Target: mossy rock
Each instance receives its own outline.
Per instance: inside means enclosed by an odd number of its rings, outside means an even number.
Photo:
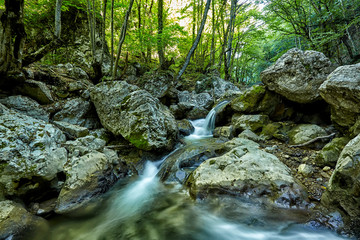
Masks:
[[[318,166],[322,167],[326,166],[335,167],[341,152],[345,146],[350,140],[350,139],[346,137],[342,137],[340,138],[334,138],[330,143],[326,144],[316,157],[316,162]]]
[[[266,91],[265,86],[258,85],[254,85],[251,89],[247,90],[244,94],[234,99],[231,104],[232,109],[233,109],[238,112],[253,112],[257,107],[260,102],[263,98],[265,94]]]
[[[281,124],[279,123],[273,122],[275,123],[270,123],[263,127],[261,134],[263,136],[267,139],[270,139],[274,137],[274,135],[278,134],[279,132],[280,127],[281,129]]]
[[[268,124],[270,118],[266,115],[243,115],[235,114],[232,118],[232,124],[236,130],[237,131],[242,131],[246,129],[249,129],[255,133],[261,131],[264,126]]]

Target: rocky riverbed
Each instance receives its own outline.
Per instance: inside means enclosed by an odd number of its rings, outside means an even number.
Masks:
[[[135,70],[142,67],[138,64],[129,66],[127,81],[103,81],[96,85],[90,82],[86,72],[71,64],[52,66],[33,65],[26,69],[26,81],[11,92],[0,92],[0,239],[22,239],[28,232],[39,228],[47,229],[47,220],[61,215],[68,216],[89,205],[95,199],[100,198],[119,181],[126,180],[142,172],[147,161],[156,161],[180,145],[180,149],[171,156],[159,171],[159,178],[166,183],[181,183],[193,199],[207,200],[229,196],[245,197],[281,209],[296,209],[310,211],[308,223],[313,226],[323,226],[347,235],[359,237],[360,229],[359,135],[360,131],[360,64],[336,68],[322,53],[293,49],[280,58],[274,65],[262,73],[263,83],[249,87],[241,87],[225,81],[215,74],[199,76],[198,81],[191,84],[173,84],[173,74],[170,70],[150,73]],[[206,144],[186,144],[185,136],[193,132],[194,128],[189,120],[204,118],[213,107],[223,99],[230,102],[217,113],[216,127],[213,132],[214,138],[207,140]],[[18,218],[29,219],[20,223]]]

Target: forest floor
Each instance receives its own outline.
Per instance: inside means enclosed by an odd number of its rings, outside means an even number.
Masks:
[[[328,183],[334,169],[328,168],[322,168],[317,166],[315,160],[318,151],[312,149],[296,147],[292,147],[285,143],[281,142],[277,140],[271,140],[265,143],[263,147],[271,149],[271,153],[277,156],[284,164],[288,166],[291,170],[292,175],[306,188],[310,200],[316,203],[320,202],[321,197],[327,187]],[[301,164],[307,164],[311,169],[311,173],[305,174],[298,170]]]

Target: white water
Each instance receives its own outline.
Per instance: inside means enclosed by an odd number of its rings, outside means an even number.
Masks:
[[[227,101],[222,101],[209,112],[205,119],[201,119],[190,121],[192,124],[194,128],[194,132],[190,135],[186,137],[186,140],[190,140],[208,138],[213,136],[213,131],[215,128],[215,124],[216,116],[217,112],[221,109],[227,104],[230,103]]]
[[[272,240],[339,240],[343,238],[327,230],[312,229],[287,218],[292,215],[298,219],[290,209],[285,215],[277,210],[272,214],[260,206],[238,203],[242,201],[233,197],[229,203],[219,198],[219,203],[211,204],[204,202],[198,204],[190,199],[187,191],[180,186],[165,186],[156,176],[163,161],[177,150],[174,151],[157,162],[147,162],[142,173],[136,180],[110,193],[107,199],[101,202],[92,212],[94,216],[76,219],[67,219],[59,222],[52,228],[51,233],[44,234],[44,238],[35,239],[60,240],[66,239],[89,240],[169,240]],[[188,140],[193,142],[200,138],[211,137],[216,114],[216,110],[205,119],[193,121],[195,131]]]
[[[86,222],[85,221],[70,224],[65,228],[61,228],[61,234],[56,234],[51,238],[56,240],[65,239],[98,240],[115,240],[119,239],[130,240],[144,239],[165,240],[171,239],[204,240],[324,240],[338,240],[345,239],[329,231],[312,230],[301,225],[287,221],[275,223],[269,223],[269,226],[258,226],[244,223],[222,217],[214,213],[194,205],[183,204],[179,206],[178,202],[188,201],[186,195],[173,192],[166,188],[159,181],[156,176],[161,161],[155,163],[151,162],[147,162],[143,172],[136,181],[128,185],[123,190],[112,192],[111,203],[103,214],[98,217]],[[156,204],[159,201],[172,202],[159,208]],[[188,221],[181,218],[178,221],[177,215],[182,216],[187,215],[191,215]],[[247,218],[253,214],[249,212],[243,218]],[[145,230],[142,228],[148,228],[145,233],[138,233]],[[165,219],[156,215],[162,216],[166,213]],[[70,232],[64,235],[65,230]],[[244,211],[251,211],[251,209],[245,209]],[[259,217],[254,213],[254,218]]]

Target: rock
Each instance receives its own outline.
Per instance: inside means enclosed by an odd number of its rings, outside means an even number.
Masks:
[[[171,182],[177,182],[184,183],[187,179],[190,173],[198,166],[204,161],[209,158],[217,156],[222,154],[224,150],[224,141],[213,138],[207,139],[200,139],[194,144],[191,142],[182,147],[178,149],[165,160],[160,169],[157,175],[162,181]]]
[[[276,110],[277,106],[281,104],[280,96],[272,92],[267,90],[265,86],[261,85],[254,85],[238,97],[231,101],[231,107],[234,111],[242,113],[262,113],[268,115],[273,114]]]
[[[201,80],[202,81],[197,81],[196,84],[195,89],[196,93],[203,93],[205,92],[211,94],[215,99],[219,99],[228,91],[234,91],[238,92],[239,90],[240,89],[233,84],[224,80],[219,77],[215,76],[208,76]]]
[[[171,149],[175,142],[178,132],[175,119],[167,107],[161,104],[159,100],[150,95],[147,91],[141,90],[137,87],[124,82],[104,82],[97,85],[91,92],[91,99],[94,103],[102,124],[105,128],[117,136],[122,136],[136,147],[145,150]]]
[[[106,150],[112,152],[107,154],[94,151],[91,152],[79,157],[74,156],[70,158],[65,170],[67,177],[66,181],[59,195],[55,209],[55,212],[59,214],[63,214],[71,212],[79,208],[89,202],[93,198],[105,192],[116,182],[117,178],[114,171],[113,162],[118,161],[116,152],[110,150]]]
[[[305,164],[300,164],[298,168],[298,172],[303,175],[306,176],[310,176],[314,171],[313,167],[309,165]]]
[[[6,195],[24,195],[29,191],[33,192],[32,196],[39,197],[43,197],[48,187],[47,182],[57,179],[57,174],[63,171],[63,166],[67,160],[67,154],[66,149],[61,146],[65,141],[65,137],[63,133],[52,125],[40,120],[35,119],[8,109],[0,103],[0,185],[4,190]]]
[[[356,121],[360,113],[360,63],[357,64],[338,67],[335,71],[330,74],[327,79],[320,87],[320,93],[324,100],[331,105],[331,119],[335,122],[341,126],[347,127],[351,127]]]
[[[72,83],[80,83],[84,84],[84,82],[89,83],[90,80],[88,74],[81,68],[74,65],[70,63],[65,63],[67,64],[59,64],[52,67],[56,69],[58,76],[60,75],[60,77],[64,76],[68,76],[74,80],[76,80],[77,81]],[[75,89],[73,88],[72,90],[70,87],[69,91],[75,91],[85,89],[83,84],[82,86],[81,84],[81,88]]]
[[[228,139],[232,139],[234,136],[235,131],[232,125],[230,126],[228,126],[216,127],[213,132],[213,136],[218,138],[219,137],[223,137]]]
[[[145,74],[140,78],[138,78],[135,84],[136,85],[143,89],[147,91],[153,96],[157,98],[161,98],[164,97],[172,86],[174,77],[172,71],[167,71],[160,70],[153,72],[149,72]]]
[[[253,141],[247,140],[250,144],[246,145],[242,145],[232,149],[231,151],[219,157],[209,159],[202,163],[190,176],[188,182],[191,194],[196,197],[203,198],[210,194],[227,194],[239,196],[245,196],[255,201],[260,201],[264,200],[281,207],[299,207],[303,208],[307,205],[305,201],[306,197],[304,189],[296,183],[294,178],[290,175],[290,169],[285,165],[275,156],[259,149],[256,143],[250,143]]]
[[[304,143],[313,139],[317,137],[325,136],[328,135],[326,131],[324,129],[317,125],[311,124],[300,124],[295,127],[288,133],[289,135],[289,143],[292,145],[296,145]]]
[[[105,147],[106,142],[93,136],[88,136],[83,138],[79,138],[74,141],[67,141],[64,145],[69,153],[69,159],[64,168],[64,171],[67,177],[64,185],[57,200],[55,211],[60,214],[64,214],[69,213],[85,205],[93,198],[105,192],[120,178],[124,177],[127,173],[128,169],[123,164],[120,160],[116,152]]]
[[[327,191],[323,195],[321,201],[323,205],[330,209],[339,209],[345,218],[348,225],[360,222],[360,134],[347,144],[341,153],[333,173],[329,181]]]
[[[310,50],[305,52],[298,49],[291,49],[276,61],[277,62],[265,70],[261,74],[261,81],[272,91],[274,91],[292,101],[300,103],[310,103],[321,99],[318,89],[322,83],[326,80],[327,75],[333,71],[334,67],[330,60],[322,53]]]
[[[89,134],[89,130],[87,128],[65,122],[58,121],[54,121],[53,124],[59,128],[61,130],[67,134],[71,138],[76,138],[83,137]]]
[[[188,91],[178,92],[178,101],[179,99],[178,107],[178,111],[183,112],[185,118],[190,119],[196,119],[203,118],[207,115],[208,111],[212,105],[213,104],[213,100],[210,94],[208,93],[201,93],[197,94],[193,92],[189,93]]]
[[[34,232],[40,228],[47,229],[46,221],[39,217],[34,216],[25,210],[26,209],[19,204],[8,200],[4,201],[0,201],[0,239],[8,239],[6,240],[15,239],[22,239],[29,236],[31,232]]]
[[[341,152],[345,146],[349,141],[350,140],[346,137],[343,137],[339,138],[335,138],[329,143],[325,145],[316,157],[316,163],[317,165],[322,167],[324,166],[328,166],[335,167]]]
[[[187,119],[195,120],[198,119],[205,118],[209,112],[208,110],[202,107],[194,107],[193,109],[187,112],[185,116],[186,116]]]
[[[186,136],[190,135],[194,130],[194,127],[190,121],[186,119],[182,119],[184,120],[177,120],[176,123],[177,121],[177,126],[179,130],[179,134],[182,136]]]
[[[53,117],[55,121],[60,121],[69,123],[75,125],[77,125],[91,129],[99,128],[100,126],[99,120],[97,116],[94,108],[90,102],[85,100],[81,98],[75,98],[67,101],[64,106],[62,110],[56,113]]]
[[[245,130],[241,132],[238,136],[238,138],[245,138],[251,140],[255,142],[259,142],[264,141],[264,139],[253,132],[249,129],[245,129]]]
[[[360,117],[358,117],[356,122],[355,123],[349,130],[349,131],[351,135],[351,137],[355,137],[360,134]]]
[[[3,99],[0,99],[0,103],[4,104],[7,107],[15,110],[25,115],[48,122],[49,120],[49,113],[42,109],[40,104],[28,97],[17,95],[19,96],[10,96]]]
[[[18,92],[23,95],[27,96],[35,100],[41,104],[49,104],[55,101],[49,89],[45,83],[33,80],[26,80],[25,82],[16,88],[17,92]]]
[[[259,131],[269,122],[269,117],[266,115],[242,115],[234,114],[232,118],[232,124],[235,128],[237,130],[244,131],[242,130],[249,129],[254,132]]]

